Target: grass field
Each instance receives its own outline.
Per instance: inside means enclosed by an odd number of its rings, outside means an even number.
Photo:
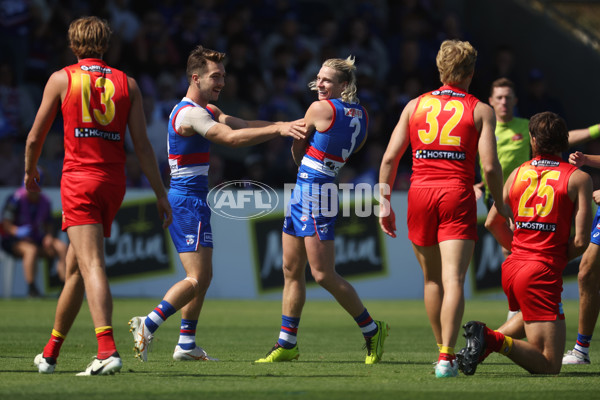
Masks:
[[[116,299],[114,309],[115,339],[124,364],[122,372],[114,376],[74,377],[75,373],[83,371],[96,351],[96,341],[86,303],[63,347],[55,375],[41,375],[33,365],[33,357],[41,351],[49,336],[53,320],[55,300],[0,300],[2,320],[0,327],[0,399],[186,399],[190,398],[209,399],[416,399],[450,398],[467,399],[535,399],[600,398],[600,343],[592,343],[592,364],[587,366],[565,366],[559,376],[533,376],[496,353],[480,366],[474,376],[460,376],[456,379],[435,379],[432,363],[437,359],[437,349],[421,301],[365,301],[374,318],[386,320],[392,327],[382,364],[368,366],[364,364],[363,340],[354,322],[334,301],[307,301],[299,332],[300,360],[274,365],[253,364],[253,360],[262,357],[276,341],[280,322],[280,303],[275,301],[234,301],[210,300],[206,302],[198,329],[198,343],[221,362],[174,362],[171,357],[178,337],[179,315],[172,317],[158,331],[147,363],[142,363],[133,357],[131,335],[126,324],[131,316],[148,313],[157,301],[150,299]],[[480,319],[495,327],[506,317],[506,304],[501,301],[471,301],[466,304],[465,320]],[[577,302],[566,302],[565,307],[568,330],[567,347],[571,347],[576,336]],[[457,348],[462,347],[464,340],[461,336]]]

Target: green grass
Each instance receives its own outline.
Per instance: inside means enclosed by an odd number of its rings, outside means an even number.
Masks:
[[[55,375],[41,375],[33,365],[33,357],[41,351],[50,336],[56,302],[52,300],[20,300],[0,301],[2,320],[0,324],[0,399],[105,399],[293,399],[430,399],[435,398],[484,399],[563,399],[576,396],[585,399],[600,398],[600,343],[592,344],[591,358],[594,363],[588,366],[565,366],[559,376],[533,376],[500,355],[494,354],[471,376],[460,375],[457,379],[435,379],[432,363],[437,359],[437,348],[421,301],[364,301],[374,318],[386,320],[392,326],[383,362],[372,366],[365,365],[362,337],[354,322],[334,301],[307,301],[299,332],[300,360],[275,365],[253,364],[253,360],[262,357],[276,341],[280,324],[280,303],[275,301],[206,301],[197,332],[198,343],[221,362],[173,362],[171,355],[178,338],[179,316],[172,317],[158,331],[147,364],[133,358],[131,335],[126,324],[130,317],[147,313],[158,301],[151,299],[116,299],[114,306],[115,339],[124,363],[122,372],[114,376],[90,377],[75,377],[74,374],[83,370],[96,352],[96,342],[89,312],[85,304],[62,349]],[[499,327],[506,315],[506,303],[502,301],[472,301],[467,302],[464,320],[481,319],[493,327]],[[571,347],[576,337],[577,302],[565,302],[568,332],[567,348]],[[461,336],[457,348],[465,344]]]

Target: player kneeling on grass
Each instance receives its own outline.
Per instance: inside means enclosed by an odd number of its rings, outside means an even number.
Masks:
[[[561,368],[566,332],[561,300],[562,284],[562,273],[568,261],[582,254],[587,246],[590,238],[592,180],[590,176],[561,159],[561,153],[568,148],[568,131],[564,120],[553,112],[535,114],[530,120],[529,127],[534,158],[524,163],[512,172],[505,184],[503,195],[505,203],[510,205],[514,215],[515,226],[513,231],[498,213],[495,207],[491,208],[485,225],[504,248],[509,249],[511,253],[502,265],[502,284],[509,301],[509,310],[522,310],[496,331],[491,330],[483,322],[471,321],[464,325],[466,345],[457,355],[459,369],[466,375],[474,374],[478,364],[492,352],[499,352],[533,374],[558,374]],[[572,220],[575,224],[575,236],[570,238]],[[512,339],[525,336],[528,341]]]

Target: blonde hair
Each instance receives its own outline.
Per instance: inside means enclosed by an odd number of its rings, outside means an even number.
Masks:
[[[467,41],[447,40],[442,43],[439,51],[436,57],[436,63],[440,77],[440,81],[444,84],[453,84],[460,83],[473,74],[477,56],[477,52],[471,44]]]
[[[348,84],[342,93],[341,96],[342,101],[349,103],[359,103],[359,100],[357,96],[357,91],[355,71],[356,71],[355,60],[354,56],[350,56],[344,60],[344,59],[337,58],[327,59],[322,65],[322,66],[331,68],[337,71],[338,82],[348,82]],[[318,90],[315,79],[308,84],[310,89],[316,91]]]
[[[100,58],[107,50],[112,32],[106,20],[102,20],[94,16],[78,18],[70,24],[68,33],[69,46],[77,58],[87,58],[91,57]]]

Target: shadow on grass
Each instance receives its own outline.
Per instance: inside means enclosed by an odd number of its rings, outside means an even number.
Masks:
[[[591,377],[597,378],[600,374],[600,373],[596,372],[587,372],[583,371],[579,372],[562,372],[559,374],[531,374],[524,370],[517,372],[478,372],[471,376],[478,377],[506,379],[507,377],[522,378],[565,378],[563,379],[578,377],[580,378]]]
[[[310,379],[315,378],[354,378],[361,376],[354,373],[348,374],[320,374],[276,373],[252,374],[254,373],[242,374],[237,374],[225,373],[221,374],[199,373],[187,373],[175,372],[171,373],[144,371],[128,371],[127,374],[146,375],[151,375],[159,377],[172,377],[183,378],[188,377],[221,378],[255,379],[260,378],[287,378],[285,379],[293,378],[297,379],[308,378]]]

